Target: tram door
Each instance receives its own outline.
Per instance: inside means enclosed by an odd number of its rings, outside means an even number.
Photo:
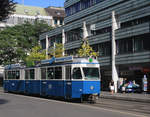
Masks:
[[[65,94],[66,98],[71,98],[72,91],[72,87],[71,76],[71,66],[66,66],[65,68],[65,72],[66,86],[66,94],[65,92],[66,96]]]
[[[41,93],[40,91],[41,95],[46,95],[46,87],[47,85],[46,82],[47,84],[46,79],[46,73],[47,75],[46,71],[47,73],[46,68],[41,68]]]

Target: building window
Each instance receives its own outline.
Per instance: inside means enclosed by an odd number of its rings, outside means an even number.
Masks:
[[[143,49],[143,40],[141,39],[134,39],[134,51],[137,52],[144,50]]]
[[[40,41],[42,48],[42,49],[46,49],[46,39]]]
[[[81,10],[83,10],[92,6],[98,3],[105,1],[106,0],[81,0],[81,1],[74,4],[70,6],[65,9],[66,15],[67,16],[69,16],[80,11]]]
[[[67,40],[66,43],[74,41],[79,40],[82,38],[82,31],[78,28],[79,29],[75,29],[67,32],[66,35]]]
[[[116,44],[117,42],[117,48],[118,52],[116,53],[121,54],[129,53],[133,52],[133,39],[120,39],[122,40],[117,40]]]
[[[54,19],[54,24],[57,25],[58,24],[58,20],[56,19]]]
[[[150,20],[150,16],[146,16],[141,18],[140,18],[129,21],[121,23],[121,28],[125,28],[130,27],[136,25],[143,24],[141,23],[149,22]]]
[[[97,35],[106,33],[111,32],[111,27],[105,27],[107,28],[103,28],[95,31],[96,36]],[[94,35],[94,32],[90,32],[93,33]]]
[[[60,20],[60,25],[63,25],[63,20]]]
[[[76,56],[78,49],[79,48],[74,48],[76,49],[71,49],[66,51],[65,53],[69,56],[72,55]]]
[[[99,46],[99,56],[110,56],[111,54],[111,43],[110,42],[106,42],[104,43],[100,43]]]
[[[149,36],[150,38],[150,33],[148,34],[141,35],[134,37],[134,52],[147,51],[149,51],[150,50],[150,46],[149,45],[150,41]]]
[[[150,34],[148,34],[144,36],[143,39],[143,49],[146,50],[150,50],[150,44],[149,46],[150,42]]]
[[[150,50],[150,46],[149,45],[150,41],[149,36],[150,38],[150,34],[146,34],[142,35],[139,35],[134,37],[134,38],[132,37],[124,39],[118,40],[116,41],[117,45],[116,43],[117,47],[117,53],[120,54],[124,54],[131,53],[135,52],[148,51]]]

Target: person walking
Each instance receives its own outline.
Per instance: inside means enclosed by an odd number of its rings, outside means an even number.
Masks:
[[[111,82],[109,84],[110,90],[112,95],[113,93],[114,95],[114,81],[112,79]]]

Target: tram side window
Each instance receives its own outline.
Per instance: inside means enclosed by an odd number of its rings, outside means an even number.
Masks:
[[[11,79],[15,79],[15,71],[12,71],[11,78]]]
[[[29,79],[29,70],[25,70],[25,79]]]
[[[65,74],[66,78],[65,76],[66,79],[71,79],[71,66],[66,66],[65,69]]]
[[[12,79],[12,71],[8,71],[8,79]]]
[[[46,68],[41,68],[41,79],[46,79]]]
[[[18,71],[16,71],[15,75],[16,73],[16,79],[19,79],[20,77],[20,72]]]
[[[55,79],[55,72],[53,67],[49,68],[47,68],[47,79]]]
[[[35,79],[35,76],[34,69],[30,69],[30,79]]]
[[[62,79],[62,67],[55,67],[55,79]]]
[[[8,79],[8,71],[5,71],[5,79]]]
[[[73,71],[73,79],[82,79],[81,71],[80,68],[74,68]]]

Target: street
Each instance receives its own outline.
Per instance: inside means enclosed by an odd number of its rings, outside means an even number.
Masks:
[[[78,103],[61,101],[57,100],[47,99],[39,97],[27,96],[15,94],[8,93],[4,93],[0,92],[0,117],[47,117],[82,117],[80,116],[87,117],[134,117],[149,117],[149,113],[137,112],[135,111],[133,112],[126,109],[123,110],[123,108],[132,108],[132,109],[137,107],[138,103],[134,102],[130,103],[124,102],[117,100],[115,101],[103,99],[102,98],[98,104],[89,104],[83,103],[85,104]],[[146,108],[150,107],[149,104],[143,103],[142,106],[146,111]]]

